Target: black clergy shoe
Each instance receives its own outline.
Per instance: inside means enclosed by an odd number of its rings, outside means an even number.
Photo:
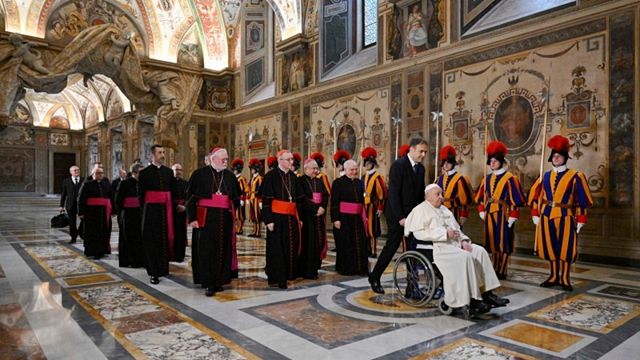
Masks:
[[[501,307],[505,306],[510,302],[509,299],[503,298],[500,297],[496,295],[491,291],[488,291],[482,294],[483,302],[491,306],[492,307]]]
[[[210,297],[214,296],[216,292],[214,288],[209,287],[209,288],[206,289],[205,296]]]
[[[500,280],[505,280],[507,279],[507,275],[505,274],[497,274],[497,278]]]
[[[483,314],[488,312],[491,310],[491,306],[480,300],[472,299],[471,298],[470,309],[471,314]]]
[[[69,244],[73,244],[77,242],[76,239],[73,239],[69,241]]]
[[[381,285],[379,281],[374,280],[370,277],[369,276],[368,281],[370,284],[372,291],[379,294],[385,294],[385,290],[384,289]]]
[[[150,281],[150,283],[156,285],[154,284],[159,284],[159,278],[156,276],[151,276]]]
[[[573,290],[573,289],[572,285],[568,284],[567,285],[563,284],[561,284],[562,291],[563,290],[568,292],[572,292]]]
[[[549,280],[546,280],[539,285],[540,287],[549,288],[556,286],[558,284],[555,282],[553,282],[548,279]]]
[[[287,289],[288,287],[287,283],[280,283],[282,284],[278,284],[278,288],[283,289]]]

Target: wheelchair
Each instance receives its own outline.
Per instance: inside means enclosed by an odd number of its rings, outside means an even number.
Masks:
[[[407,239],[409,246],[409,250],[403,253],[396,259],[393,270],[393,280],[394,288],[402,301],[411,306],[420,307],[425,305],[431,301],[436,293],[437,289],[442,285],[442,276],[433,260],[433,242],[416,240],[412,233]],[[442,294],[438,300],[438,308],[443,315],[451,315],[454,309],[444,304],[444,294]],[[462,308],[464,318],[469,318],[468,309]]]

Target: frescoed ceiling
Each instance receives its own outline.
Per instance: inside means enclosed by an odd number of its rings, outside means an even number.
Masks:
[[[235,28],[240,16],[242,6],[267,1],[274,12],[283,40],[301,32],[301,0],[0,0],[2,5],[0,13],[3,19],[5,30],[42,38],[56,42],[65,43],[87,27],[103,23],[111,23],[135,33],[135,40],[139,52],[151,58],[176,63],[181,52],[203,57],[192,60],[194,64],[203,64],[205,68],[213,70],[223,70],[229,66],[228,34],[239,36],[236,32],[228,33],[228,29]]]

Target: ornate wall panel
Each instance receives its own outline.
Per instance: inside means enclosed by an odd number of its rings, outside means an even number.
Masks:
[[[389,103],[390,89],[387,87],[359,93],[355,95],[311,105],[311,121],[312,151],[322,152],[326,158],[331,159],[335,149],[348,151],[356,161],[360,161],[360,152],[363,147],[372,146],[378,151],[378,163],[383,174],[388,174],[389,165],[395,158],[390,150],[390,144]],[[325,166],[330,177],[333,177],[334,166],[332,161],[325,161]]]
[[[35,149],[0,148],[0,182],[3,191],[20,192],[30,192],[35,191]]]
[[[282,121],[282,114],[274,114],[251,120],[243,121],[235,124],[235,133],[233,139],[233,145],[234,157],[239,157],[245,160],[245,164],[248,164],[248,159],[253,158],[265,159],[269,156],[275,156],[277,151],[281,149],[283,140],[282,135],[284,125]],[[249,133],[253,132],[253,137],[251,143],[249,143]],[[248,167],[245,165],[245,175],[249,174]]]
[[[633,43],[635,45],[634,16],[632,11],[610,17],[610,39],[609,94],[610,118],[609,133],[609,179],[610,205],[619,208],[628,208],[633,206],[634,200],[634,177],[636,158],[634,140],[630,135],[635,133],[634,111],[636,98],[634,91],[635,75],[634,68],[635,64]]]
[[[511,171],[519,175],[526,190],[537,177],[539,166],[545,108],[545,98],[550,82],[549,117],[546,130],[549,135],[561,133],[569,137],[572,146],[569,166],[583,170],[589,179],[590,187],[596,197],[601,198],[606,196],[601,166],[606,166],[607,160],[606,150],[602,143],[607,136],[606,87],[602,85],[607,83],[606,58],[607,54],[606,33],[602,32],[520,53],[512,56],[445,71],[444,76],[444,143],[449,142],[456,144],[464,164],[460,171],[470,176],[475,187],[481,177],[485,163],[484,155],[485,135],[489,140],[498,139],[508,146]],[[483,125],[488,119],[487,134]]]

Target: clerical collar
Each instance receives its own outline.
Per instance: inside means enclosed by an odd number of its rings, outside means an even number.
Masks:
[[[217,168],[212,164],[210,165],[212,169],[213,169],[217,172],[219,173],[220,172],[224,170],[225,169],[224,167],[220,168]]]
[[[278,165],[278,169],[284,173],[286,174],[291,170],[287,170],[283,169],[279,166]]]
[[[457,171],[455,168],[453,169],[448,171],[447,174],[450,176],[454,175]]]
[[[410,162],[412,167],[416,167],[414,166],[418,163],[414,161],[410,155],[411,154],[407,154],[407,156]]]
[[[376,169],[370,169],[372,170],[368,170],[367,173],[370,175],[376,172]]]
[[[160,168],[162,167],[162,164],[157,164],[156,162],[152,162],[152,163],[155,167]]]
[[[568,169],[566,165],[560,165],[562,166],[554,167],[553,166],[553,171],[557,173],[560,173],[566,171]]]
[[[502,167],[504,168],[497,169],[499,170],[495,170],[494,169],[493,174],[497,176],[497,175],[501,175],[505,173],[507,171],[506,168]]]

